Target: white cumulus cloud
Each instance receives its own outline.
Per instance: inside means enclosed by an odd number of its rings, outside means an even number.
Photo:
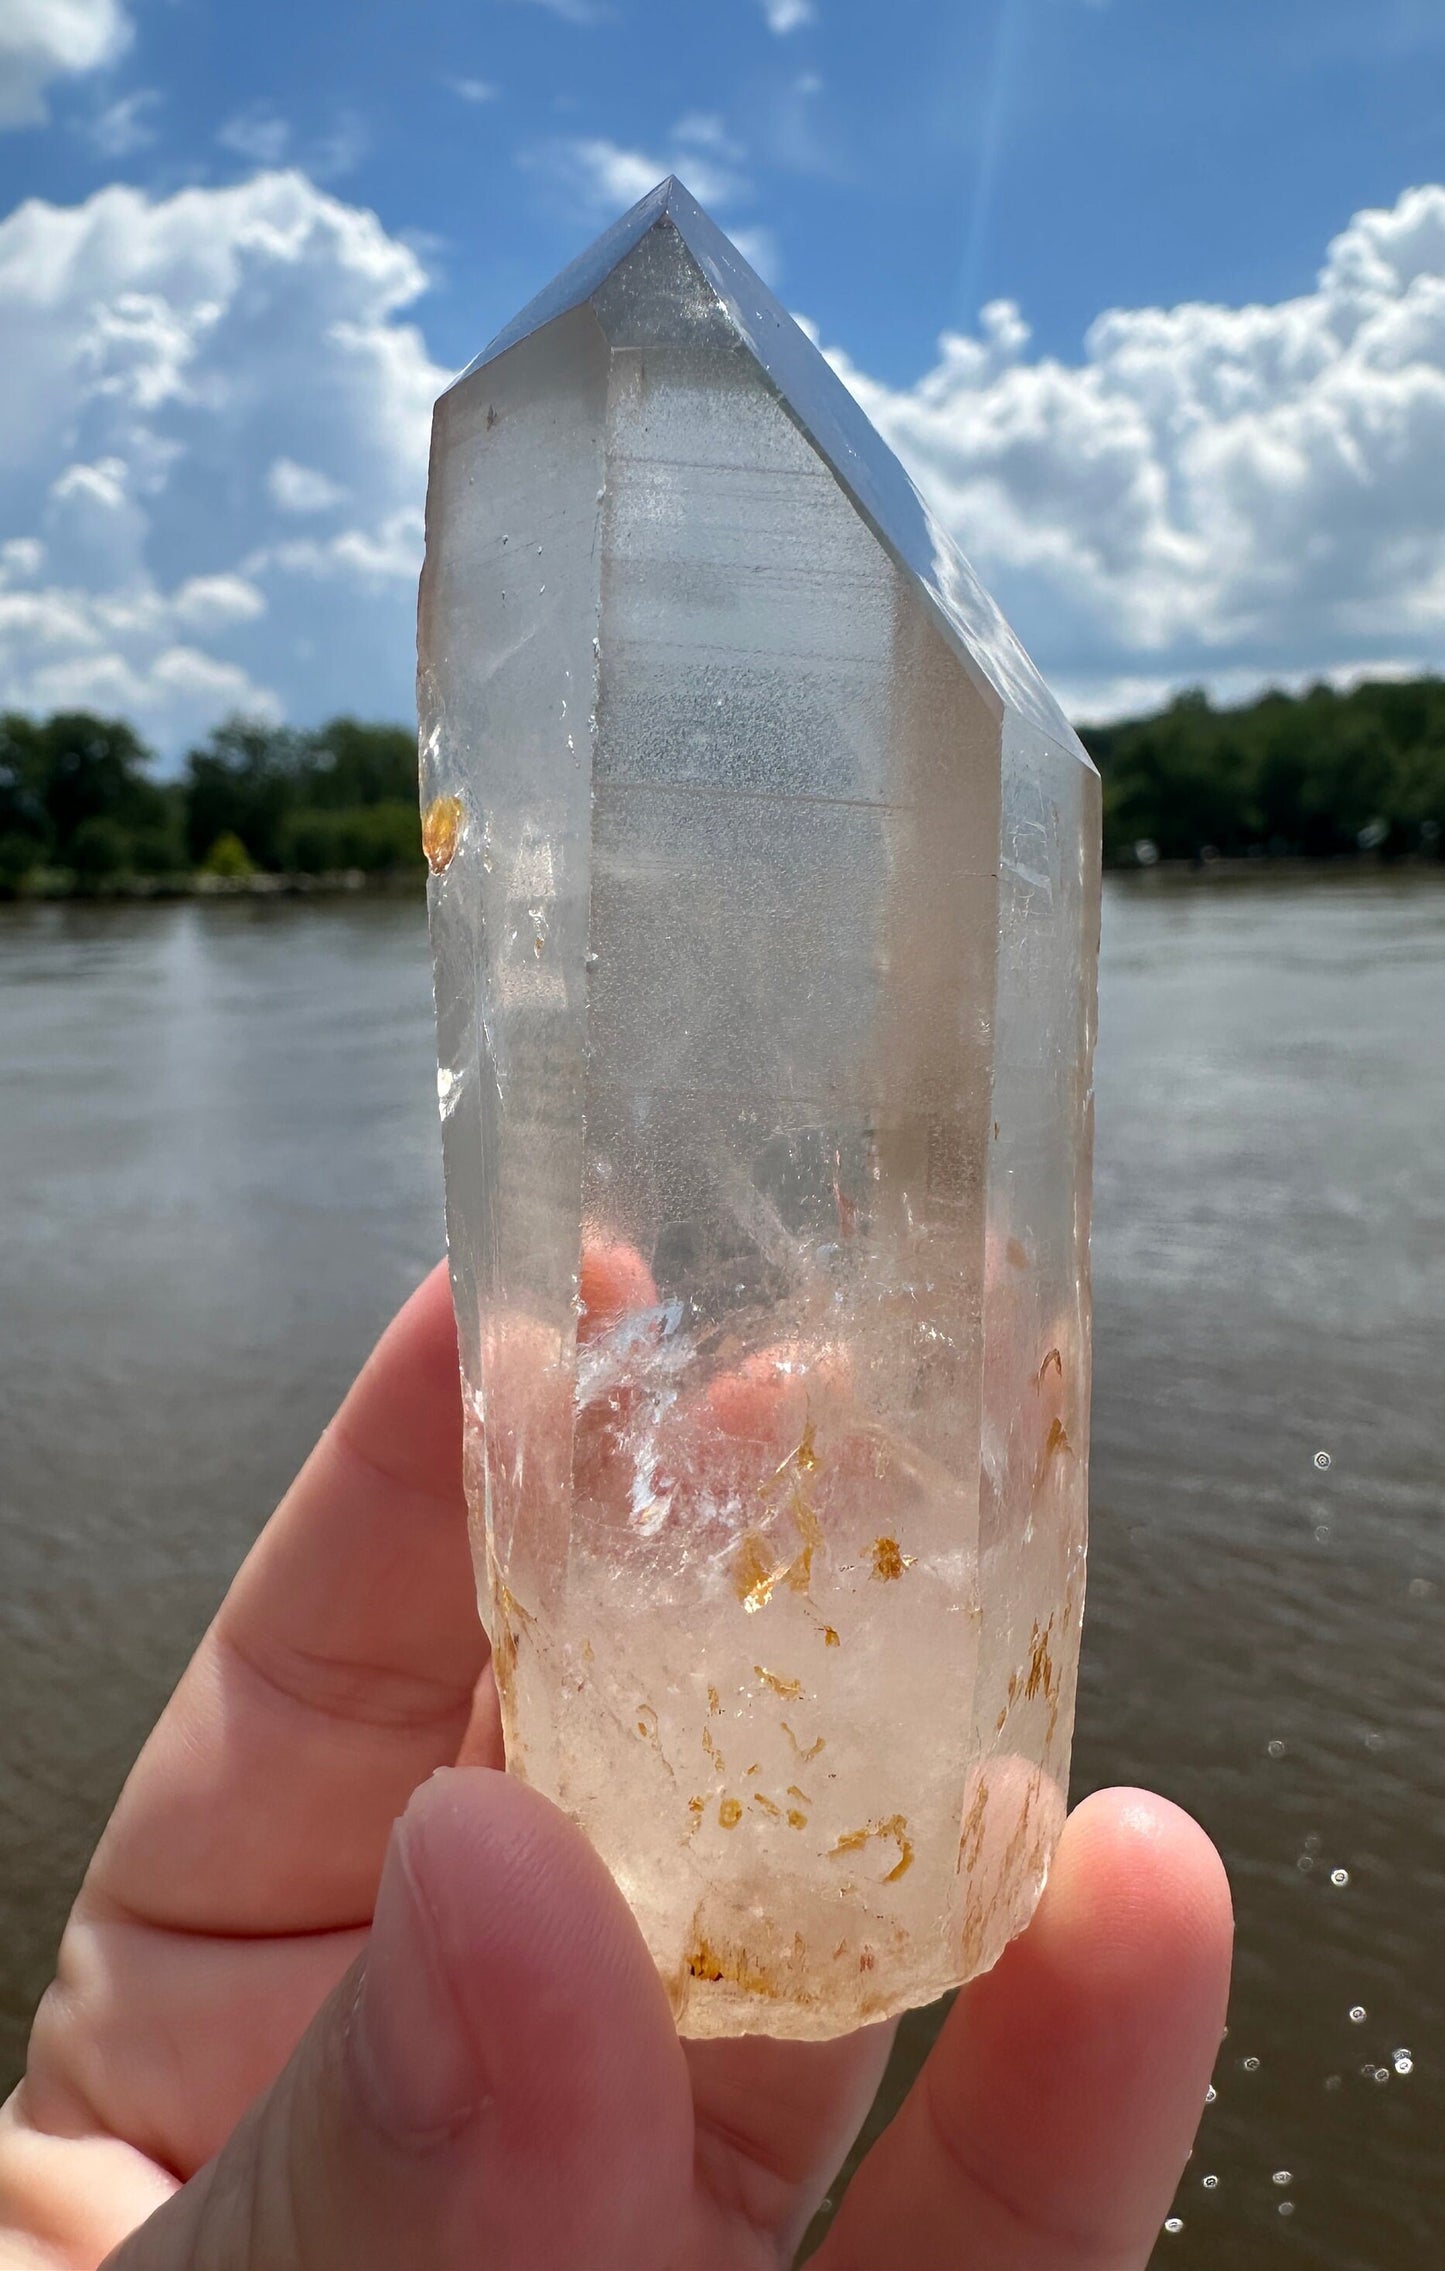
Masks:
[[[430,403],[444,381],[411,317],[426,280],[416,252],[301,174],[267,172],[239,184],[154,198],[114,185],[71,209],[29,202],[0,223],[0,706],[84,703],[124,711],[168,749],[238,706],[308,722],[343,708],[401,718],[410,711],[413,625]],[[835,352],[832,358],[999,598],[1074,715],[1102,717],[1155,703],[1183,683],[1241,695],[1266,682],[1445,666],[1445,187],[1424,187],[1354,219],[1328,250],[1314,288],[1276,305],[1144,307],[1101,314],[1076,358],[1040,355],[1017,305],[991,303],[971,336],[949,335],[917,383],[885,385]],[[595,144],[573,185],[607,218],[689,151],[740,184],[743,156],[715,117],[683,119],[656,153]]]
[[[48,115],[44,94],[52,81],[68,75],[93,71],[117,60],[131,37],[130,21],[119,0],[0,0],[0,128],[42,124]]]
[[[778,36],[785,36],[815,20],[816,10],[812,0],[762,0],[763,11],[769,30]]]
[[[658,145],[650,149],[624,146],[604,136],[562,137],[544,142],[523,153],[523,162],[531,171],[555,180],[580,216],[595,221],[612,220],[671,173],[680,176],[702,203],[723,209],[748,197],[751,187],[744,169],[746,152],[717,114],[692,112],[678,119]]]
[[[216,139],[223,146],[251,163],[264,167],[278,167],[287,156],[292,140],[291,124],[267,103],[254,103],[226,119],[217,131]]]
[[[30,201],[0,221],[0,519],[0,703],[38,709],[79,702],[124,710],[171,749],[235,706],[310,719],[340,708],[404,717],[410,704],[411,630],[431,400],[446,380],[405,315],[426,283],[418,259],[369,214],[331,198],[301,175],[268,173],[238,185],[155,198],[115,185],[70,209]]]
[[[589,25],[602,21],[607,11],[601,0],[529,0],[529,4],[540,6],[565,21],[577,25]]]
[[[106,158],[123,158],[154,144],[160,137],[155,115],[163,100],[160,91],[152,88],[135,90],[100,108],[85,130],[93,146]]]
[[[524,152],[522,162],[533,172],[547,177],[561,189],[565,203],[581,218],[596,225],[613,220],[666,177],[676,174],[702,203],[727,218],[732,241],[759,273],[776,284],[780,260],[775,237],[765,225],[737,226],[729,211],[752,196],[752,185],[745,171],[747,153],[717,114],[694,112],[681,117],[654,150],[629,148],[604,137],[553,138]]]
[[[1267,681],[1445,663],[1445,186],[1406,192],[1392,209],[1360,212],[1330,247],[1313,291],[1281,303],[1238,308],[1206,304],[1108,311],[1093,324],[1077,363],[1031,354],[1028,326],[1011,302],[986,308],[977,337],[944,336],[935,366],[910,388],[882,386],[837,354],[832,358],[1078,713],[1102,714],[1194,680],[1241,693]]]
[[[284,512],[307,515],[326,512],[342,503],[348,494],[338,483],[314,468],[302,466],[288,457],[279,457],[269,468],[266,478],[267,490],[275,504]]]
[[[225,120],[216,132],[216,143],[255,167],[275,170],[287,162],[314,181],[330,181],[354,169],[367,152],[370,137],[362,120],[354,112],[340,111],[329,128],[299,143],[291,124],[272,104],[262,101],[247,106]]]

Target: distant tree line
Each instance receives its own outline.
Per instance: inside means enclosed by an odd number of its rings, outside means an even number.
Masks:
[[[415,732],[340,718],[307,732],[241,719],[227,722],[187,755],[178,779],[157,780],[152,754],[125,721],[63,711],[41,721],[13,713],[0,716],[0,894],[40,888],[101,892],[139,881],[157,888],[182,885],[199,872],[240,879],[255,871],[316,876],[357,869],[368,875],[422,872]]]
[[[311,732],[234,718],[189,752],[176,779],[157,779],[153,756],[128,724],[82,712],[61,712],[40,721],[14,712],[0,717],[0,892],[185,888],[197,874],[242,879],[253,872],[318,876],[358,870],[369,876],[422,873],[414,733],[404,727],[339,718]],[[1202,693],[1185,693],[1157,716],[1082,730],[1103,777],[1105,857],[1114,866],[1220,855],[1332,858],[1367,851],[1386,857],[1445,855],[1445,680],[1368,683],[1344,694],[1319,686],[1296,698],[1274,692],[1243,708],[1216,710]]]
[[[1215,709],[1202,692],[1185,693],[1154,717],[1080,730],[1103,778],[1105,857],[1111,863],[1259,855],[1331,858],[1366,851],[1385,857],[1441,857],[1445,838],[1445,679],[1429,677],[1403,682],[1368,682],[1344,694],[1320,685],[1297,697],[1273,691],[1243,708]]]

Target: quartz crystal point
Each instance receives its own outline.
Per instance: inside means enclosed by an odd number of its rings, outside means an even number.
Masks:
[[[592,1839],[633,1907],[687,2034],[829,2036],[927,2000],[993,1963],[1037,1901],[1063,1814],[1083,1589],[1089,1360],[1087,1254],[1100,784],[1080,743],[990,600],[829,366],[682,187],[670,180],[636,206],[513,322],[436,406],[421,597],[419,697],[449,1241],[467,1409],[469,1498],[510,1768],[553,1798]]]

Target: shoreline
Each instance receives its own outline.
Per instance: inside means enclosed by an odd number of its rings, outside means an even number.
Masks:
[[[65,870],[33,871],[18,889],[0,899],[0,904],[12,906],[70,904],[93,906],[108,903],[138,904],[203,899],[267,899],[313,897],[422,895],[427,871],[421,866],[418,871],[393,870],[377,873],[354,869],[323,874],[258,872],[239,878],[197,873],[151,877],[139,876],[109,878],[102,884],[81,890]]]
[[[117,877],[83,890],[65,870],[38,870],[17,890],[0,896],[0,906],[140,904],[201,900],[262,900],[353,897],[422,897],[426,879],[426,868],[375,872],[352,869],[319,874],[258,872],[237,878],[198,873],[153,877]],[[1262,882],[1340,883],[1406,877],[1445,879],[1445,860],[1417,855],[1390,857],[1370,852],[1331,858],[1283,855],[1106,863],[1104,880],[1127,885],[1131,890],[1238,888]]]
[[[1289,854],[1158,860],[1147,864],[1131,861],[1105,863],[1105,879],[1122,880],[1141,888],[1168,886],[1208,887],[1243,885],[1266,880],[1316,881],[1320,882],[1435,875],[1445,879],[1445,862],[1433,855],[1409,854],[1388,857],[1375,851],[1323,858]]]

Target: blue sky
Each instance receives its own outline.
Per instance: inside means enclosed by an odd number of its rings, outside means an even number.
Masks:
[[[892,0],[370,0],[261,0],[245,9],[184,0],[0,0],[0,325],[14,341],[0,377],[0,700],[126,708],[169,749],[236,705],[306,719],[343,705],[404,715],[429,396],[586,238],[665,170],[677,169],[816,331],[990,583],[1075,714],[1101,715],[1200,681],[1229,696],[1266,682],[1445,663],[1445,189],[1445,5],[1436,0]]]

